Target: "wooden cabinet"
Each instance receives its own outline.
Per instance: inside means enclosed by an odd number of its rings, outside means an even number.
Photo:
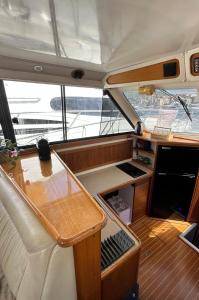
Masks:
[[[126,252],[121,256],[111,265],[107,268],[102,271],[101,276],[101,300],[121,300],[126,296],[133,291],[136,291],[138,280],[138,270],[140,250],[140,241],[134,235],[131,231],[129,227],[125,226],[117,217],[110,212],[110,217],[108,217],[107,224],[102,231],[102,240],[106,239],[111,235],[122,229],[134,242],[133,246]]]
[[[106,274],[106,273],[102,274],[102,281],[101,294],[102,300],[120,300],[124,298],[133,288],[136,289],[138,273],[139,255],[139,251],[131,251],[127,256],[120,260],[112,272]]]
[[[109,207],[116,216],[123,221],[124,224],[129,225],[139,218],[141,216],[145,215],[148,211],[148,205],[147,201],[148,199],[151,181],[151,178],[147,178],[142,182],[137,183],[119,187],[114,190],[110,191],[106,191],[105,193],[100,193],[101,198],[102,198],[106,205],[110,206]],[[117,212],[117,208],[115,209],[111,203],[110,199],[114,198],[114,196],[116,197],[118,196],[121,200],[123,199],[128,205],[128,207],[122,211]]]
[[[151,179],[149,179],[144,182],[140,184],[136,184],[135,187],[134,203],[133,214],[133,220],[134,222],[138,219],[147,214],[148,214],[148,197],[150,189],[151,181]]]

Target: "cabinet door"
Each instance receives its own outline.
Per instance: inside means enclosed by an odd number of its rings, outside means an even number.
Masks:
[[[157,173],[155,177],[154,186],[152,194],[151,209],[151,216],[156,217],[164,218],[168,218],[175,212],[179,213],[182,217],[187,218],[195,184],[195,175],[184,175],[161,173]]]
[[[198,223],[199,221],[199,172],[198,174],[193,195],[192,202],[191,202],[189,214],[187,220],[191,222],[195,222]]]

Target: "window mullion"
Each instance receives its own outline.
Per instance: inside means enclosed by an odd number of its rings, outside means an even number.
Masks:
[[[0,121],[2,129],[4,136],[5,139],[9,139],[13,142],[16,142],[15,134],[13,126],[9,108],[6,94],[4,85],[3,80],[0,80]]]
[[[65,90],[65,86],[63,85],[61,85],[61,94],[62,110],[62,114],[63,130],[63,139],[66,140],[67,140],[67,129],[66,114],[66,103]]]

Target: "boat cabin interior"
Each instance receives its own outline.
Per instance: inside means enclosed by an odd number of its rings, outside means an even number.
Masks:
[[[198,0],[181,1],[177,0],[130,0],[34,0],[0,0],[0,300],[195,300],[199,299],[199,37]]]

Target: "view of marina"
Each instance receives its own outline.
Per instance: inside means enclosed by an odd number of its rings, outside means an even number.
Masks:
[[[171,128],[173,132],[186,133],[199,133],[199,95],[197,89],[173,89],[167,91],[174,96],[180,96],[181,98],[186,104],[191,114],[192,122],[191,122],[179,101],[165,94],[161,90],[157,90],[154,94],[150,96],[144,95],[139,95],[138,93],[130,91],[126,91],[125,95],[143,122],[145,126],[148,130],[153,130],[154,126],[158,126]]]
[[[95,136],[105,135],[123,132],[132,131],[133,129],[112,101],[108,96],[103,96],[103,90],[94,88],[69,87],[65,86],[65,103],[66,111],[65,115],[66,129],[66,134],[64,138],[62,107],[61,90],[59,85],[30,83],[24,82],[4,81],[5,88],[12,120],[15,132],[16,139],[19,146],[35,144],[39,138],[47,138],[49,142],[60,141],[67,138],[68,140]],[[0,136],[2,132],[0,128]]]
[[[103,89],[72,87],[65,87],[66,96],[65,101],[66,112],[65,116],[66,128],[66,134],[64,138],[63,126],[62,103],[60,85],[41,84],[20,82],[8,81],[4,81],[5,88],[12,120],[18,145],[29,145],[34,144],[42,137],[47,138],[50,142],[61,141],[67,136],[69,140],[73,139],[104,135],[133,131],[131,126],[108,96],[103,96]],[[199,97],[197,89],[176,89],[168,91],[175,96],[179,95],[186,104],[190,112],[192,120],[191,122],[184,110],[180,102],[158,90],[152,96],[141,95],[132,91],[124,91],[125,95],[143,122],[146,129],[153,131],[154,126],[158,126],[171,128],[173,132],[199,134]],[[3,138],[3,133],[0,126],[0,137]]]

